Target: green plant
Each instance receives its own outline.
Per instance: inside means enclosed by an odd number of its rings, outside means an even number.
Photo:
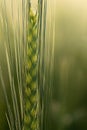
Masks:
[[[28,10],[28,22],[26,32],[26,39],[25,41],[22,40],[24,33],[24,31],[22,36],[22,33],[19,31],[22,29],[16,27],[16,30],[12,25],[12,28],[9,28],[9,22],[7,16],[6,9],[5,12],[6,14],[1,18],[3,18],[4,28],[6,38],[4,42],[4,49],[6,62],[7,68],[7,73],[9,81],[9,85],[10,93],[8,94],[6,87],[5,80],[3,76],[3,71],[1,67],[0,70],[0,76],[4,94],[7,106],[7,109],[6,116],[9,127],[10,130],[29,130],[27,129],[34,130],[38,130],[39,128],[39,119],[38,115],[39,107],[39,102],[38,83],[38,38],[38,31],[37,27],[38,23],[38,20],[37,11],[35,15],[31,7],[29,5]],[[10,42],[11,37],[10,36],[10,30],[12,30],[13,34],[12,42],[11,40]],[[27,44],[27,48],[26,46]],[[25,56],[24,54],[25,52]]]
[[[28,24],[27,29],[28,27],[27,32],[27,50],[26,67],[26,76],[25,74],[26,82],[24,92],[24,104],[25,102],[24,111],[24,129],[26,130],[30,129],[31,130],[38,130],[39,128],[38,114],[39,106],[38,108],[39,101],[38,84],[38,27],[37,29],[38,25],[38,20],[37,13],[33,14],[35,13],[33,12],[31,6],[28,11]]]

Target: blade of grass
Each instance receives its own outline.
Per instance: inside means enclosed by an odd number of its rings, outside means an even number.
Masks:
[[[20,115],[18,107],[17,97],[15,89],[14,83],[11,72],[9,58],[8,53],[6,45],[5,44],[5,49],[7,62],[8,70],[9,77],[11,92],[11,97],[13,102],[13,106],[15,118],[15,123],[16,129],[21,130],[21,124],[20,121],[21,123],[20,119]]]
[[[11,106],[10,106],[7,94],[4,82],[1,68],[0,66],[0,78],[2,85],[3,90],[5,97],[6,102],[8,110],[9,118],[10,125],[12,130],[15,130],[14,118],[13,114],[11,110]]]

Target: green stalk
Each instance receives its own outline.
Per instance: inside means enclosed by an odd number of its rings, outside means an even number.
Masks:
[[[38,21],[37,13],[34,14],[33,9],[32,11],[31,5],[28,10],[28,21],[27,30],[28,28],[27,33],[27,56],[26,60],[27,58],[26,65],[26,83],[24,91],[24,130],[38,130],[39,121],[38,120],[38,47],[37,49],[38,41],[37,43],[38,35],[38,31],[37,27]]]
[[[0,67],[0,77],[5,98],[7,106],[7,109],[6,116],[9,127],[10,130],[39,130],[39,124],[40,120],[38,115],[39,111],[39,101],[38,82],[38,29],[38,12],[35,13],[33,9],[29,3],[28,13],[28,17],[27,30],[26,40],[24,40],[22,44],[21,40],[22,41],[22,33],[20,33],[20,26],[19,29],[15,29],[15,28],[14,24],[10,29],[9,24],[9,23],[7,20],[7,14],[5,9],[6,17],[3,14],[3,20],[5,25],[6,41],[4,44],[4,49],[6,61],[6,65],[8,72],[9,86],[10,96],[10,100],[6,89],[7,85],[4,78],[3,73],[2,67]],[[10,30],[11,29],[13,33],[13,37],[12,41],[9,41],[10,38],[11,40],[9,33],[8,33]],[[20,17],[18,14],[18,25],[20,25]],[[24,9],[27,7],[23,7],[23,10],[25,14],[26,14]],[[22,96],[22,92],[24,92],[24,97]],[[26,28],[24,25],[24,30],[22,31],[26,30]],[[25,25],[27,23],[23,21]],[[23,34],[23,35],[26,34],[24,31]],[[15,21],[12,21],[12,25],[14,22]],[[27,44],[27,47],[25,47],[26,45],[24,44]],[[25,65],[25,61],[26,59],[26,63]],[[23,107],[23,103],[24,101],[24,105]],[[23,58],[21,57],[24,56]]]

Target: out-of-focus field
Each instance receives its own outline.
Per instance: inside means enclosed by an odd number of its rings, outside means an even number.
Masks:
[[[56,10],[55,15],[55,43],[54,48],[55,46],[54,57],[54,69],[53,76],[54,84],[51,91],[52,91],[52,97],[50,103],[48,117],[47,129],[45,130],[54,130],[52,129],[59,130],[86,130],[87,128],[87,1],[85,0],[79,0],[81,1],[75,0],[54,0],[55,2],[55,7],[53,6]],[[54,19],[50,19],[53,20],[54,22]]]
[[[23,35],[22,34],[22,10],[21,5],[22,7],[20,0],[15,1],[9,0],[4,0],[6,1],[0,0],[0,68],[2,71],[2,73],[6,89],[10,105],[12,105],[11,100],[11,95],[10,90],[11,92],[10,88],[9,77],[7,63],[6,54],[6,50],[5,45],[10,45],[13,57],[12,58],[14,63],[15,61],[14,58],[14,48],[13,46],[16,41],[17,36],[19,36]],[[4,93],[3,92],[1,81],[0,79],[0,130],[8,130],[7,119],[6,120],[7,107]],[[15,83],[16,81],[16,76],[15,63],[14,64],[11,69],[13,69],[15,77]],[[18,32],[19,28],[20,30],[20,35]],[[20,15],[19,18],[18,20],[18,15]],[[14,34],[15,32],[15,36],[14,38]],[[21,39],[21,37],[20,37],[20,41]],[[1,77],[1,72],[0,75]],[[20,24],[19,22],[20,20]]]

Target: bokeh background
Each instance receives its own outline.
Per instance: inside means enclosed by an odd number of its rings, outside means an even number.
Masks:
[[[54,4],[51,5],[49,2],[49,9],[53,10],[52,9],[52,6],[55,10],[55,13],[51,18],[51,25],[53,21],[55,24],[55,30],[54,53],[54,57],[53,78],[53,87],[49,88],[51,89],[51,93],[50,104],[48,108],[47,121],[47,125],[46,130],[54,130],[52,129],[59,130],[86,130],[87,128],[87,1],[85,0],[54,0]],[[48,28],[51,32],[49,37],[52,37],[51,33],[53,32]],[[55,14],[55,19],[54,20],[54,16]]]

